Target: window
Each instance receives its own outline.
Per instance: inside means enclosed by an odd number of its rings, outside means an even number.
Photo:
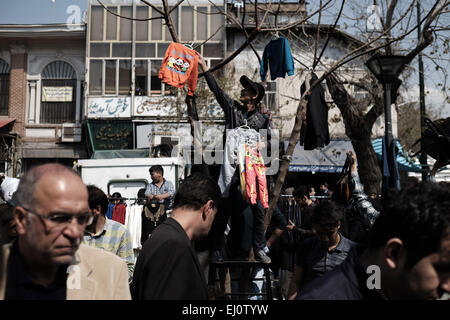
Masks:
[[[104,93],[107,95],[116,95],[116,67],[117,61],[115,60],[105,60],[105,88]]]
[[[103,60],[92,60],[91,58],[90,62],[89,77],[89,91],[90,95],[101,95],[102,93],[102,84],[103,64]]]
[[[197,7],[197,40],[205,40],[207,39],[208,25],[208,18],[207,14],[208,8],[206,7]]]
[[[150,61],[144,60],[136,60],[135,63],[135,95],[138,96],[146,96],[148,92],[148,62]]]
[[[131,59],[110,59],[106,60],[94,59],[90,59],[89,85],[90,95],[130,95],[131,81]]]
[[[211,7],[211,13],[210,20],[211,18],[210,34],[214,34],[217,30],[223,26],[224,22],[224,16],[219,12],[224,12],[224,8],[222,7]],[[218,41],[222,41],[224,33],[222,32],[217,32],[211,39],[211,40]]]
[[[121,18],[120,21],[120,41],[131,41],[132,39],[132,20],[124,18]],[[132,18],[132,7],[130,6],[121,6],[120,9],[120,16],[125,17]]]
[[[113,43],[112,46],[112,57],[131,57],[132,55],[132,43]]]
[[[42,80],[41,108],[40,111],[40,123],[54,123],[75,122],[76,104],[76,74],[71,65],[63,61],[54,61],[46,66],[42,72],[41,76]]]
[[[148,41],[148,21],[136,21],[136,40],[139,41]],[[147,6],[137,6],[136,9],[136,18],[141,19],[147,19],[148,17],[148,13],[149,7]]]
[[[131,94],[130,90],[131,86],[131,60],[119,60],[119,95],[129,95]]]
[[[118,17],[107,11],[106,16],[107,20],[106,31],[106,40],[117,40],[117,21]],[[117,7],[108,7],[109,11],[110,11],[117,14]]]
[[[103,40],[103,19],[104,11],[103,7],[99,6],[92,6],[91,8],[91,12],[90,27],[91,31],[90,33],[91,35],[90,40],[93,41]]]
[[[10,72],[10,66],[6,62],[1,59],[0,60],[0,115],[8,115],[9,97]]]
[[[182,12],[182,18],[181,16],[183,26],[181,29],[181,40],[184,41],[190,41],[194,40],[194,14],[193,7],[183,6],[181,10]]]
[[[132,39],[133,29],[133,22],[128,19],[115,17],[112,13],[105,11],[103,7],[96,5],[92,5],[89,26],[88,58],[89,62],[89,92],[90,96],[101,95],[129,95],[133,80],[130,76],[134,73],[134,95],[164,95],[173,93],[172,87],[162,83],[158,77],[159,69],[168,47],[172,41],[169,31],[162,19],[142,21],[135,21],[135,40]],[[224,19],[223,14],[218,14],[218,10],[210,5],[197,6],[193,5],[180,5],[170,15],[182,43],[193,42],[197,45],[212,36],[223,25]],[[208,63],[220,61],[224,55],[224,30],[221,30],[203,46],[195,49],[204,56]],[[137,19],[143,19],[161,17],[158,12],[146,5],[137,5],[133,14],[133,7],[128,4],[119,5],[115,4],[107,7],[110,11],[119,15],[132,18],[134,14]]]
[[[152,60],[150,61],[151,65],[151,88],[150,90],[151,94],[162,94],[162,89],[163,85],[161,81],[158,77],[160,66],[161,68],[162,60]]]
[[[154,19],[156,20],[151,20],[151,40],[162,40],[162,24],[161,19]],[[160,17],[161,15],[157,12],[154,10],[152,10],[152,18]],[[163,9],[160,7],[158,7],[158,9]]]

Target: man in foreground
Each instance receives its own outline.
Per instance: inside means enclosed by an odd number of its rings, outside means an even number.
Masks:
[[[322,277],[308,284],[297,298],[305,300],[360,300],[437,299],[450,292],[450,187],[448,183],[433,184],[417,182],[397,192],[393,192],[385,203],[371,230],[367,249],[360,255],[351,255],[344,263]]]
[[[70,169],[58,164],[46,164],[32,168],[23,176],[13,199],[15,206],[14,213],[16,222],[17,240],[11,244],[3,246],[0,251],[0,299],[13,300],[22,300],[26,299],[37,300],[94,299],[131,299],[127,279],[127,267],[125,262],[112,254],[98,249],[80,245],[85,228],[92,222],[92,216],[89,211],[87,190],[79,176]]]
[[[191,245],[191,241],[206,236],[210,229],[220,203],[220,190],[217,184],[210,178],[200,173],[194,173],[181,184],[174,198],[174,208],[170,217],[159,226],[145,243],[136,263],[131,290],[133,299],[142,300],[204,300],[208,298],[207,285],[195,251]]]

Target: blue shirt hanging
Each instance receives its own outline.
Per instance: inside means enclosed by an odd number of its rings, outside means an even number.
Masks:
[[[271,80],[274,80],[278,77],[283,77],[284,79],[286,73],[290,76],[294,74],[294,63],[291,51],[288,40],[284,37],[280,37],[275,40],[271,40],[264,50],[260,68],[261,81],[264,81],[269,67],[270,67]]]

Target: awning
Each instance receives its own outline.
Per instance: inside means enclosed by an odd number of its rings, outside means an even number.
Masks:
[[[398,149],[397,155],[397,159],[398,169],[403,171],[412,172],[421,172],[421,166],[418,160],[410,158],[406,152],[403,149],[398,140],[395,140],[397,149]],[[379,160],[382,160],[382,138],[378,138],[373,140],[372,141],[372,145],[376,153]]]
[[[308,151],[305,151],[303,146],[301,146],[298,142],[293,153],[292,160],[289,167],[289,172],[312,172],[335,173],[340,173],[345,162],[346,158],[346,152],[354,149],[350,140],[333,140],[325,147],[320,149],[316,149]],[[285,150],[287,149],[288,141],[285,141]]]
[[[16,119],[11,118],[8,118],[4,119],[0,119],[0,129],[4,129],[3,128],[8,130],[9,132],[12,128],[12,125],[10,128],[8,125],[14,122]]]
[[[305,172],[340,173],[345,162],[346,158],[346,152],[354,149],[350,140],[332,140],[326,147],[309,151],[305,151],[303,147],[297,142],[289,168],[289,172]],[[411,172],[421,172],[421,167],[417,160],[411,159],[403,149],[398,141],[396,141],[397,147],[398,148],[397,161],[399,170]],[[377,155],[378,159],[382,160],[382,138],[378,138],[373,140],[372,141],[372,145]],[[288,141],[285,141],[285,150],[287,149]]]

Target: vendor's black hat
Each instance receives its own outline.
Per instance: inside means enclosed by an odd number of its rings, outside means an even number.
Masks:
[[[256,93],[257,93],[256,102],[257,103],[259,103],[262,99],[265,93],[265,91],[264,87],[260,84],[253,81],[248,78],[248,77],[244,75],[240,77],[240,82],[243,87]]]

